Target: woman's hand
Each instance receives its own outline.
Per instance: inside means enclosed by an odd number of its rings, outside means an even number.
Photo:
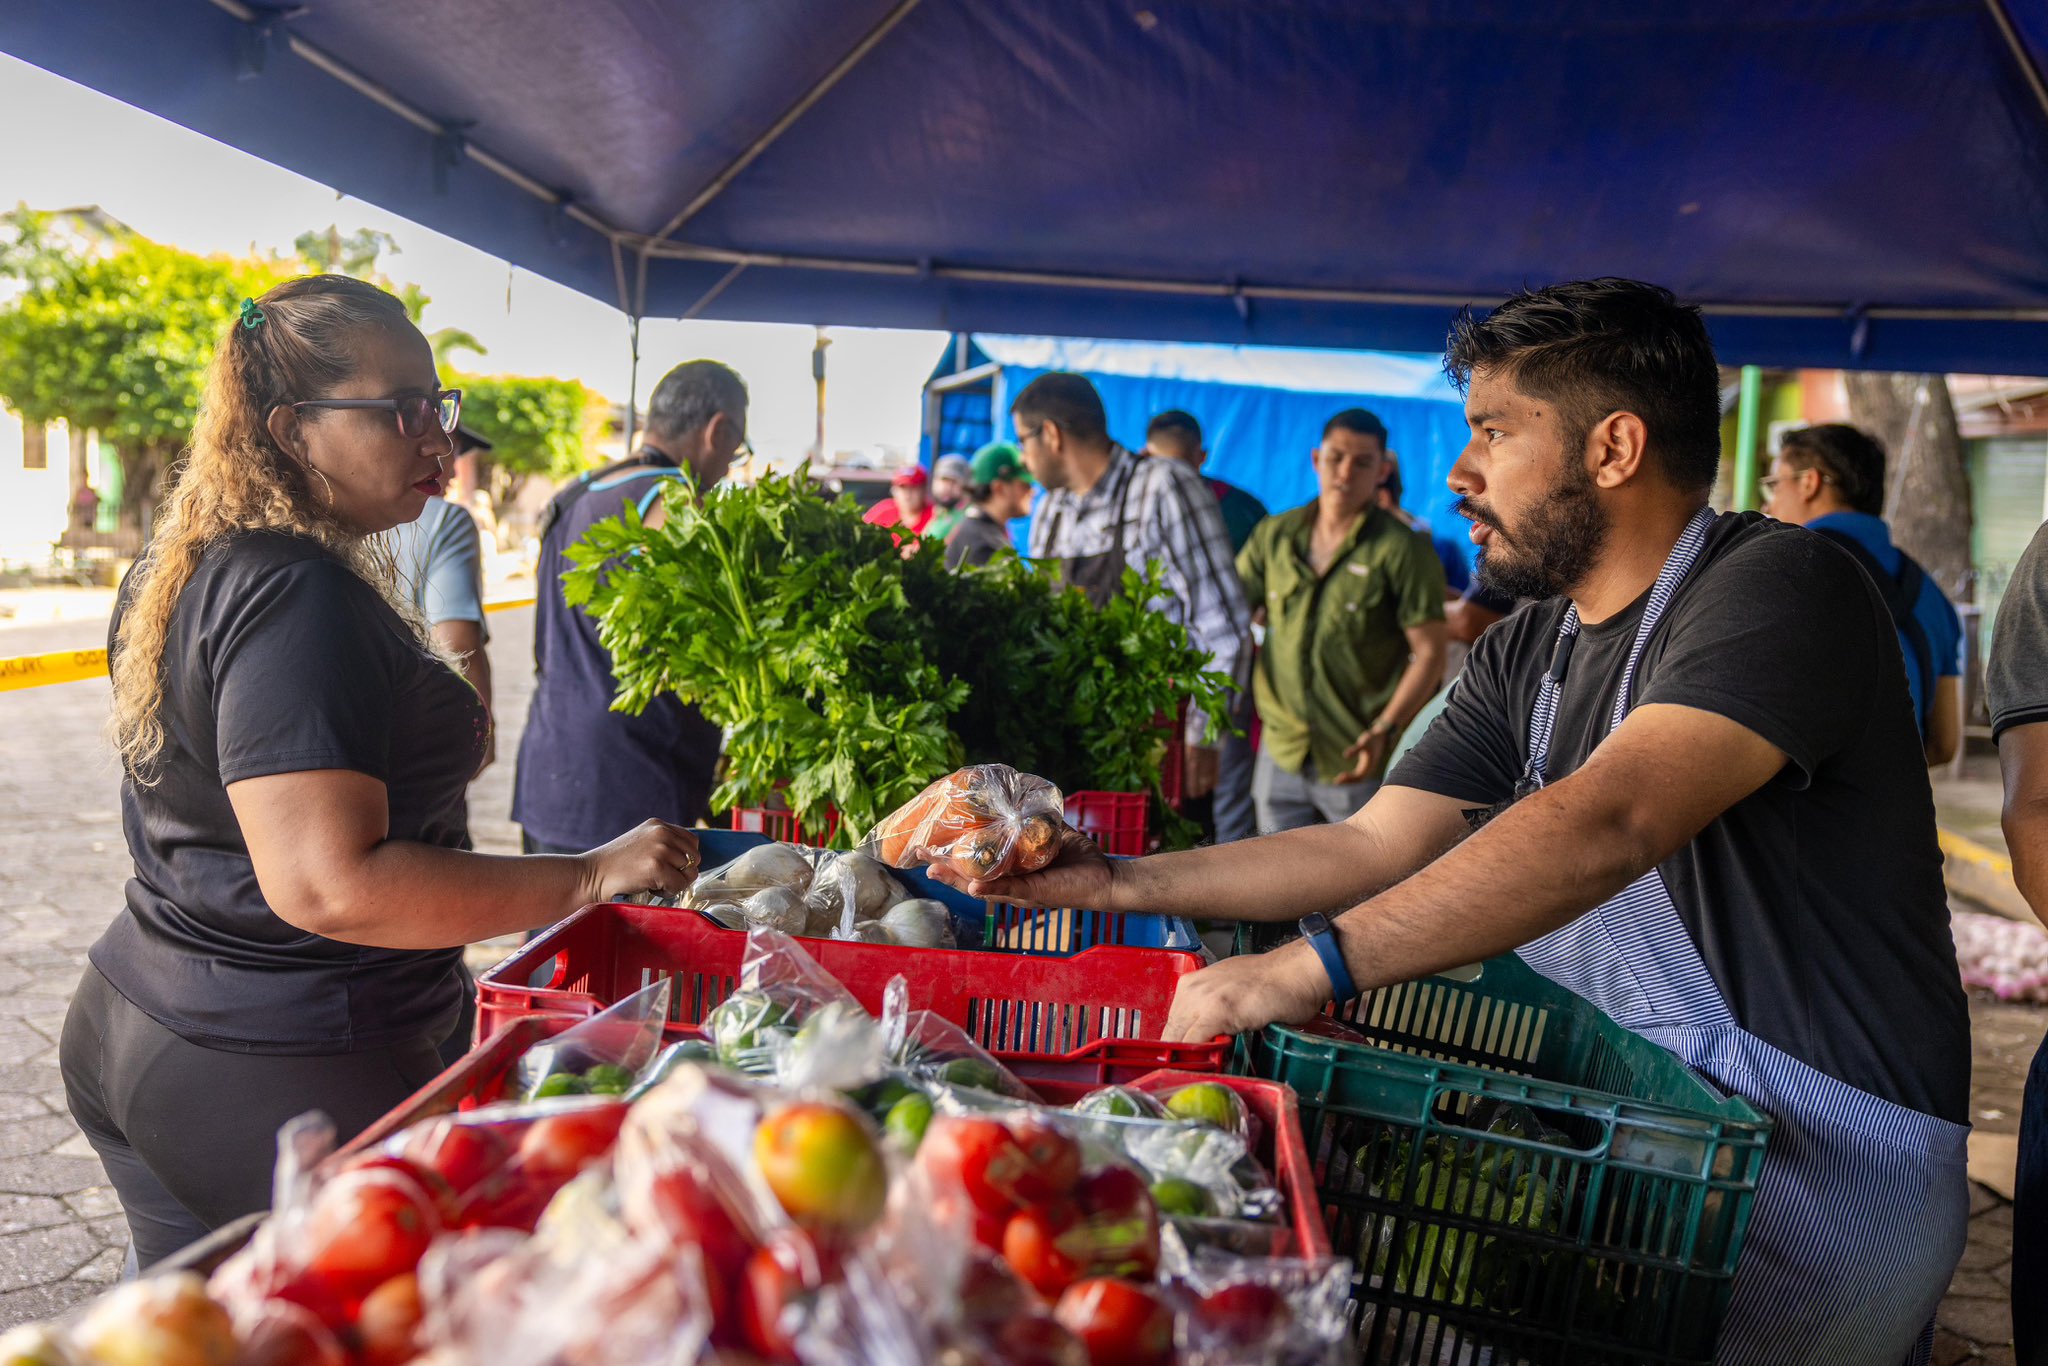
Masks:
[[[651,818],[619,838],[578,856],[584,868],[578,904],[615,900],[647,891],[670,897],[690,887],[700,868],[699,841],[692,831]]]
[[[1100,910],[1118,910],[1113,903],[1119,876],[1119,862],[1108,859],[1094,841],[1071,827],[1065,827],[1053,862],[1036,872],[984,881],[966,878],[944,865],[935,865],[927,870],[930,876],[973,896],[1028,907]]]

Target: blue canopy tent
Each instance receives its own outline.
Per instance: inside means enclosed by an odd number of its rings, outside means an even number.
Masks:
[[[1601,273],[1649,277],[1705,304],[1725,359],[1747,363],[2048,374],[2048,85],[2048,8],[2012,0],[1724,0],[1716,5],[1488,0],[758,0],[318,0],[293,8],[229,0],[12,0],[0,8],[0,49],[321,180],[641,315],[690,316],[1422,351],[1438,347],[1451,309],[1532,283]]]
[[[1328,418],[1344,408],[1368,407],[1388,426],[1389,448],[1400,454],[1407,509],[1462,537],[1445,479],[1468,435],[1461,403],[1434,356],[1212,345],[1167,346],[1147,343],[979,334],[957,338],[927,386],[923,459],[950,452],[969,453],[996,434],[1009,437],[1008,401],[1033,379],[1053,369],[1084,373],[1102,395],[1112,436],[1136,450],[1152,415],[1171,407],[1188,411],[1201,422],[1210,458],[1206,473],[1249,490],[1275,512],[1303,504],[1314,496],[1317,484],[1308,456]],[[1469,567],[1470,545],[1457,552]]]

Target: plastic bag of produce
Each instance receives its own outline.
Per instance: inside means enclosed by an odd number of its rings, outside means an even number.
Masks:
[[[990,1053],[981,1047],[963,1028],[928,1011],[908,1009],[907,981],[898,975],[885,990],[880,1030],[890,1060],[927,1089],[942,1094],[958,1088],[1019,1101],[1036,1101],[1036,1095]],[[965,1101],[968,1108],[985,1108],[985,1102]]]
[[[840,853],[787,844],[763,844],[699,878],[678,904],[707,914],[727,929],[770,929],[795,936],[850,939],[925,947],[952,946],[951,920],[942,903],[919,900],[875,858],[860,852]],[[899,911],[906,904],[916,909]]]
[[[965,768],[936,781],[869,831],[862,848],[893,868],[908,868],[939,863],[968,879],[991,879],[1042,868],[1055,857],[1064,826],[1064,799],[1054,784],[1003,765],[978,765]]]
[[[1240,1256],[1205,1248],[1189,1254],[1171,1234],[1165,1241],[1165,1270],[1181,1291],[1180,1366],[1229,1366],[1248,1361],[1330,1366],[1346,1358],[1349,1332],[1347,1309],[1353,1273],[1352,1263],[1340,1258],[1299,1259]]]
[[[528,1101],[583,1094],[624,1096],[659,1051],[669,1009],[671,981],[666,977],[527,1051],[515,1066],[516,1095]]]
[[[781,1058],[812,1013],[831,1003],[866,1017],[850,993],[786,933],[757,928],[750,931],[741,964],[740,986],[703,1021],[720,1066],[758,1077],[774,1077]]]

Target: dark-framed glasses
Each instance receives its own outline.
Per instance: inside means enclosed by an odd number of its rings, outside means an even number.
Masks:
[[[437,427],[444,433],[452,433],[459,422],[462,394],[458,388],[433,393],[381,399],[323,399],[299,401],[289,405],[295,413],[304,408],[367,409],[390,411],[395,414],[400,434],[407,439],[418,439]]]

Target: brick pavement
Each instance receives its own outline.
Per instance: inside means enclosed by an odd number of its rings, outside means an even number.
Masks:
[[[118,821],[116,770],[101,732],[108,704],[104,681],[0,694],[0,1327],[62,1312],[118,1277],[127,1233],[97,1160],[69,1120],[56,1063],[56,1040],[87,949],[116,909],[128,866]],[[2009,1366],[2010,1206],[1975,1186],[1970,1245],[1939,1319],[1936,1366],[1977,1361]],[[517,831],[507,819],[512,762],[529,689],[531,609],[494,615],[491,623],[502,740],[499,760],[471,790],[471,822],[478,847],[491,852],[517,852]],[[1974,999],[1977,1123],[1984,1129],[2011,1133],[2017,1126],[2018,1093],[2030,1056],[2048,1024],[2048,1011],[2006,1005]],[[86,622],[0,629],[0,656],[98,644],[105,632]]]

